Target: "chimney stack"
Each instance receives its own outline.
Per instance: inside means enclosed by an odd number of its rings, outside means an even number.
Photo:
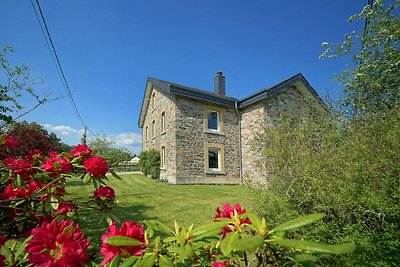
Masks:
[[[218,71],[214,79],[214,93],[221,96],[225,96],[226,95],[225,90],[225,77],[221,71]]]

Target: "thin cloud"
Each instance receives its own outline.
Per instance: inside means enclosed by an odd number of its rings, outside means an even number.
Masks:
[[[69,126],[61,125],[43,124],[42,126],[48,131],[56,134],[70,136],[80,136],[84,133],[84,129],[75,129]]]

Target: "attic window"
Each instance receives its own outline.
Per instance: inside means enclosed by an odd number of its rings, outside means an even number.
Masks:
[[[150,107],[151,105],[151,110],[155,110],[155,92],[153,92],[151,96],[151,102]]]

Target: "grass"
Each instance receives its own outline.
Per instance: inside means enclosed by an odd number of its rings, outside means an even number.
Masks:
[[[156,181],[139,174],[120,175],[123,180],[118,180],[111,177],[108,185],[112,187],[116,192],[117,199],[121,208],[115,210],[115,214],[123,221],[133,220],[141,223],[145,220],[156,219],[172,227],[175,219],[181,225],[189,226],[192,224],[198,225],[212,221],[215,215],[215,209],[225,203],[233,204],[240,203],[241,206],[249,210],[255,210],[257,199],[259,192],[256,190],[240,186],[228,185],[173,185]],[[105,232],[108,225],[105,221],[100,222],[101,214],[97,211],[86,208],[81,208],[80,211],[81,216],[77,220],[81,227],[88,236],[95,236],[94,243],[99,243],[99,238],[101,234]],[[78,180],[72,180],[67,183],[67,190],[70,194],[70,199],[80,202],[88,200],[94,189],[92,184],[84,185],[82,181]]]

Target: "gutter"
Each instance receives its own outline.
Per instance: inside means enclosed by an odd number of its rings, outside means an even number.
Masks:
[[[239,159],[240,177],[240,185],[243,185],[243,172],[242,155],[242,151],[241,134],[241,124],[240,113],[238,109],[238,102],[236,101],[234,102],[235,106],[235,110],[237,114],[238,118],[238,124],[239,132],[238,130],[239,146]]]

